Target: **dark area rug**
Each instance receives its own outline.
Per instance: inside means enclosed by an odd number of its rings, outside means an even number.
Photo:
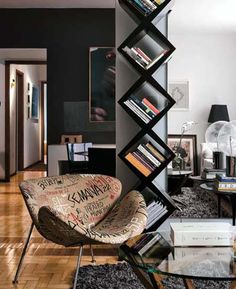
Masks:
[[[129,265],[124,263],[114,265],[88,266],[81,267],[79,274],[77,289],[145,289],[136,276]],[[213,217],[217,217],[217,199],[213,192],[209,192],[198,187],[196,188],[182,188],[182,194],[174,197],[177,200],[184,204],[178,204],[180,210],[176,210],[172,216],[173,217],[209,218]],[[199,280],[194,280],[195,289],[228,289],[230,285],[230,282],[219,282]],[[162,281],[165,289],[186,289],[181,278],[167,277]],[[230,217],[228,210],[223,210],[223,216]]]
[[[120,263],[115,265],[109,265],[109,264],[97,266],[92,266],[92,265],[81,267],[78,278],[77,289],[145,289],[136,276],[133,272],[129,264],[124,263]],[[228,289],[230,285],[230,282],[216,282],[210,281],[194,280],[194,284],[196,289]],[[162,281],[165,289],[185,289],[182,279],[178,278],[167,277]]]

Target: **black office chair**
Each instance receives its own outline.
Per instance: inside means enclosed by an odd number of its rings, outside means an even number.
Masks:
[[[89,173],[89,164],[88,153],[88,149],[92,147],[92,143],[67,143],[68,166],[68,173],[73,174],[79,173],[77,174]]]

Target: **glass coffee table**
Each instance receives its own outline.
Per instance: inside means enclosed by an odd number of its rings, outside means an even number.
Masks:
[[[144,234],[129,240],[123,245],[120,247],[122,259],[128,262],[132,267],[134,271],[144,286],[149,289],[153,288],[158,289],[164,288],[160,281],[165,275],[183,279],[184,284],[186,289],[194,289],[193,279],[197,279],[219,281],[231,281],[231,285],[230,289],[236,288],[236,266],[234,256],[234,251],[233,247],[172,247],[170,239],[169,232],[158,233],[156,232]]]

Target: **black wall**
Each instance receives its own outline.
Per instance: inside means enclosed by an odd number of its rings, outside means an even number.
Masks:
[[[115,13],[114,9],[0,9],[0,48],[47,48],[47,61],[48,65],[47,70],[48,92],[48,144],[59,143],[61,134],[70,132],[64,130],[64,102],[70,102],[87,101],[89,96],[89,47],[94,46],[115,46]],[[95,143],[115,143],[114,123],[101,123],[91,125],[88,132],[81,132],[84,136],[84,141],[91,141]],[[80,121],[88,121],[81,118]]]

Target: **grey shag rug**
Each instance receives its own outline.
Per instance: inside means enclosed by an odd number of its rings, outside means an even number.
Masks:
[[[129,265],[125,263],[121,263],[114,265],[109,265],[109,264],[97,266],[92,266],[92,265],[81,267],[78,278],[78,282],[77,289],[145,289],[136,276]],[[200,218],[217,217],[217,200],[213,194],[199,188],[192,189],[190,188],[182,188],[182,194],[175,196],[175,199],[181,201],[184,205],[178,204],[180,210],[175,211],[172,217],[198,217]],[[194,280],[195,289],[228,289],[230,285],[230,282],[219,282],[199,280]],[[168,277],[162,280],[165,289],[185,289],[182,279],[172,277]],[[229,217],[228,211],[223,211],[223,215]]]
[[[123,263],[113,265],[109,264],[97,266],[92,266],[92,265],[81,267],[79,274],[78,281],[77,289],[145,289],[136,276],[133,272],[129,264]],[[230,283],[228,282],[219,282],[198,280],[194,280],[194,284],[196,289],[229,289]],[[163,284],[165,289],[185,289],[182,279],[169,277],[162,280]]]

